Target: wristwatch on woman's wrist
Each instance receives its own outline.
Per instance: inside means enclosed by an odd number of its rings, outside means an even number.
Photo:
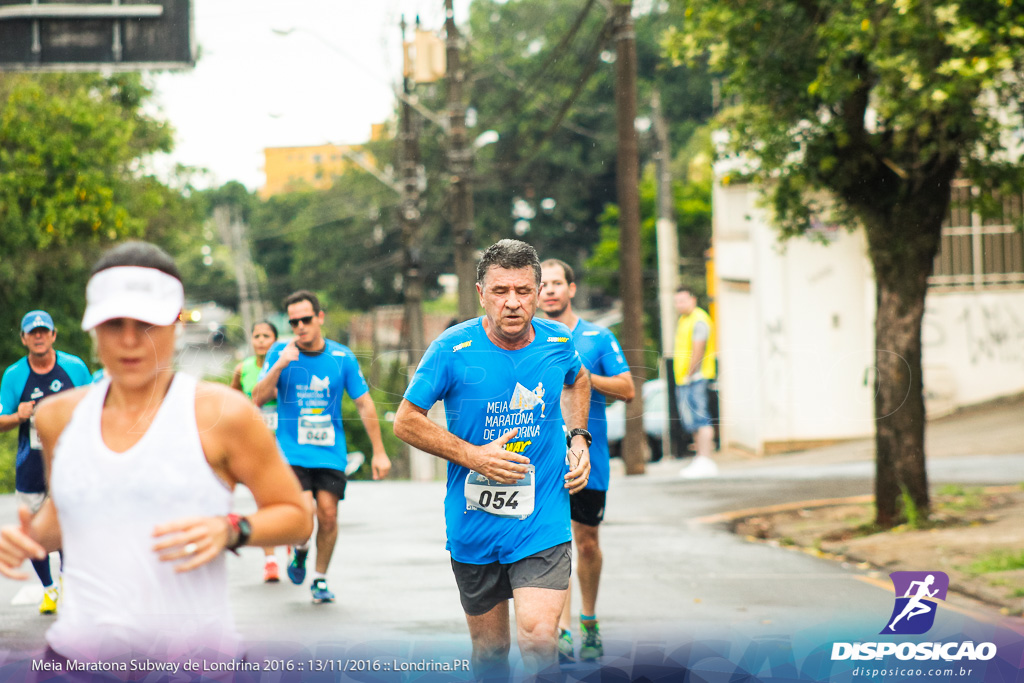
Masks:
[[[234,514],[228,514],[226,518],[235,538],[229,542],[224,548],[237,554],[237,549],[247,543],[251,534],[251,527],[248,518]]]

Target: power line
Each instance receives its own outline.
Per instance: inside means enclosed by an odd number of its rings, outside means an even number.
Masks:
[[[541,84],[545,83],[546,72],[561,58],[561,53],[568,49],[582,27],[596,0],[588,0],[587,4],[583,7],[566,33],[541,65],[531,75],[527,81],[520,80],[513,70],[492,55],[488,55],[487,61],[494,66],[495,70],[511,80],[519,89],[516,94],[497,110],[505,115],[488,123],[487,127],[495,128],[520,112],[530,104],[529,100],[538,94]],[[598,138],[598,134],[572,124],[566,124],[566,128],[587,137]],[[550,113],[545,106],[538,104],[536,109],[546,114]],[[606,37],[601,40],[602,45],[608,41]],[[604,33],[605,29],[603,26],[598,38]],[[474,41],[467,41],[471,47]]]
[[[317,229],[326,229],[333,226],[354,228],[361,227],[358,223],[344,224],[366,215],[365,211],[338,217],[326,222],[305,226],[296,227],[258,236],[250,239],[254,242],[276,238]]]
[[[540,154],[544,146],[550,139],[561,124],[564,118],[575,103],[582,91],[596,71],[602,50],[611,36],[616,24],[614,17],[609,17],[605,22],[592,47],[588,62],[574,90],[564,102],[557,113],[554,121],[540,138],[527,152],[521,159],[504,167],[502,172],[509,173],[522,167],[531,165]]]

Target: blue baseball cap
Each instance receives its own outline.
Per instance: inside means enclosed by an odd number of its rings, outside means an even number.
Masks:
[[[47,312],[40,310],[37,310],[26,313],[21,322],[21,329],[23,334],[26,334],[37,328],[42,327],[54,331],[55,327],[51,316]]]

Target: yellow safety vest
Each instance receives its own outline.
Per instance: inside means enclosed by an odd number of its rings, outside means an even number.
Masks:
[[[691,314],[679,319],[675,338],[674,351],[674,372],[676,384],[683,385],[689,382],[688,374],[693,354],[693,329],[698,322],[703,322],[707,325],[709,333],[701,366],[701,373],[704,379],[715,379],[715,333],[710,316],[702,309],[696,308]]]

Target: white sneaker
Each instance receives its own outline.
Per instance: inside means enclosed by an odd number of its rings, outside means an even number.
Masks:
[[[710,478],[718,476],[719,471],[718,467],[712,459],[706,456],[697,456],[690,465],[684,468],[680,472],[680,476],[687,479]]]

